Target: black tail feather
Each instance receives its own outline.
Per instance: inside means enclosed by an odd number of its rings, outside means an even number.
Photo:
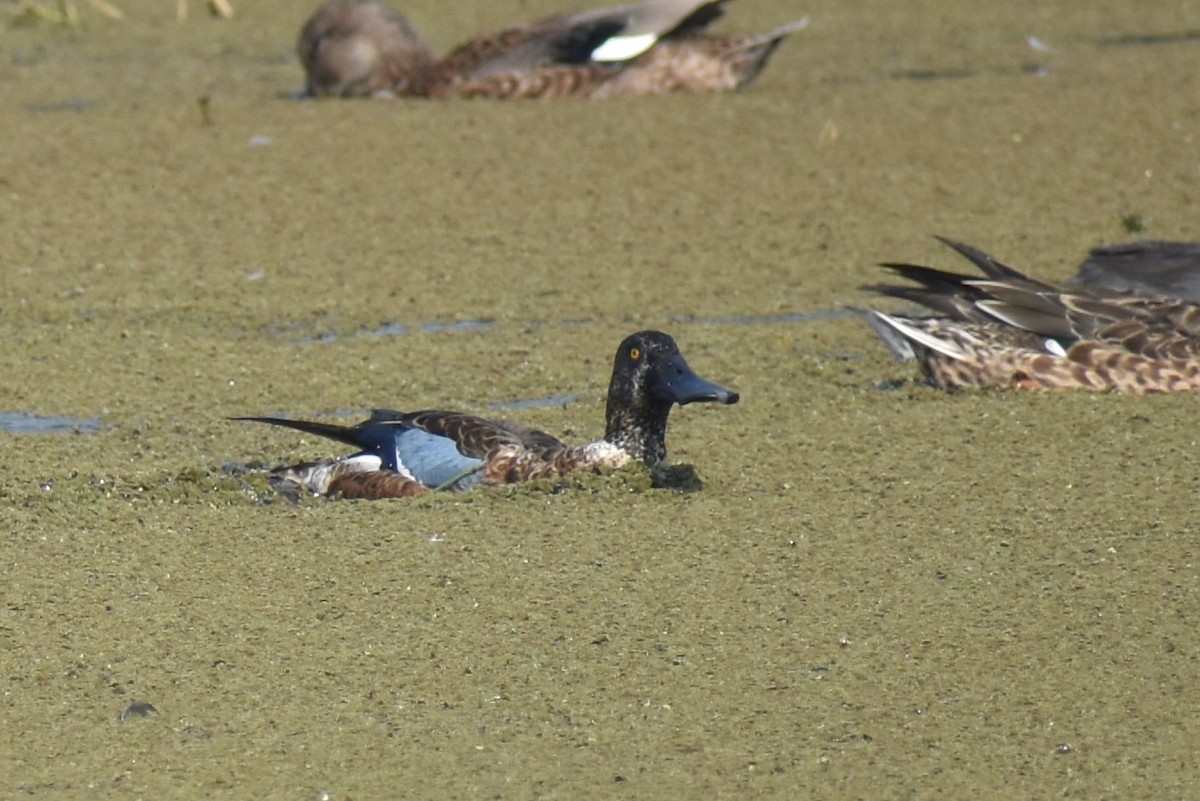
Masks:
[[[272,417],[239,416],[228,418],[232,420],[256,422],[288,428],[320,436],[361,448],[368,448],[371,443],[364,440],[362,429],[357,426],[345,426],[311,421]]]

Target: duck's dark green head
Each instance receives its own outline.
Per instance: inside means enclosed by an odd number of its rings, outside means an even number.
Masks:
[[[687,364],[672,337],[659,331],[642,331],[626,337],[617,350],[607,401],[607,429],[605,439],[652,466],[663,461],[666,455],[665,440],[667,418],[673,404],[684,405],[695,402],[737,403],[738,393],[700,377]]]

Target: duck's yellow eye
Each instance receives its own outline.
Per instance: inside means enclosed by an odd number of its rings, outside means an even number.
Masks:
[[[636,361],[640,359],[641,353],[640,349],[636,347],[632,347],[629,352],[629,356],[632,361]]]

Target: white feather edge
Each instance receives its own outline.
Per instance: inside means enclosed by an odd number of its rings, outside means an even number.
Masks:
[[[981,300],[975,302],[975,306],[994,318],[999,321],[1013,327],[1025,330],[1029,330],[1025,324],[1007,312],[1004,304],[998,301],[992,300]]]
[[[1046,338],[1043,343],[1043,346],[1046,352],[1052,355],[1064,358],[1067,358],[1067,351],[1059,341],[1051,338]]]
[[[642,54],[648,50],[658,41],[659,37],[655,32],[634,35],[614,36],[606,40],[591,53],[591,60],[602,62],[620,62],[629,60]]]
[[[281,469],[278,474],[286,481],[299,486],[315,495],[326,495],[333,478],[338,474],[376,472],[382,468],[382,460],[379,456],[369,453],[359,453],[329,462],[323,462]]]
[[[1001,322],[1018,329],[1029,330],[1022,322],[1006,312],[1004,304],[996,301],[982,300],[975,303],[977,307]],[[1067,352],[1062,343],[1053,338],[1045,338],[1042,345],[1044,351],[1049,354],[1060,357],[1067,357]]]
[[[660,34],[655,32],[611,36],[591,52],[591,60],[598,62],[617,63],[631,60],[650,50],[661,38]],[[785,25],[759,37],[755,37],[754,42],[766,42],[805,29],[811,20],[806,16],[801,19]]]
[[[953,344],[937,337],[901,318],[891,316],[875,310],[869,310],[872,317],[904,338],[930,350],[940,353],[950,358],[961,360],[967,358],[968,354]]]
[[[959,359],[967,358],[967,353],[949,341],[939,338],[901,318],[894,317],[875,310],[869,310],[870,315],[881,326],[890,329],[905,339],[952,358]],[[1068,358],[1067,351],[1057,339],[1045,338],[1042,344],[1044,352],[1055,357]],[[975,337],[966,332],[960,332],[961,336],[977,341]]]

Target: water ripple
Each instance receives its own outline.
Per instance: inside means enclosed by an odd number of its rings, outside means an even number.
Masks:
[[[78,419],[55,416],[46,416],[20,412],[0,412],[0,431],[19,435],[46,434],[94,433],[100,430],[102,426],[98,418]]]
[[[558,394],[539,398],[521,399],[489,403],[487,407],[493,410],[506,411],[523,410],[539,408],[564,407],[579,400],[579,396],[572,394]]]

